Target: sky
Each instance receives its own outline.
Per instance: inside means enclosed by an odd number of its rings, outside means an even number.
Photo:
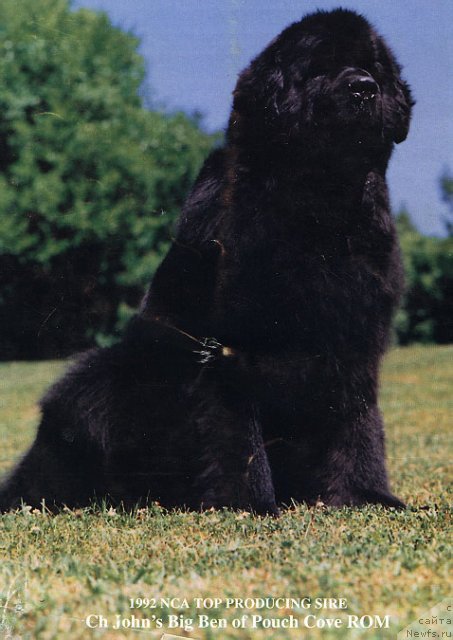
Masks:
[[[387,40],[404,70],[403,75],[411,86],[417,102],[408,139],[396,148],[390,164],[388,175],[392,205],[395,212],[405,205],[418,229],[427,234],[444,235],[442,219],[447,209],[440,196],[439,177],[447,170],[453,169],[453,0],[151,0],[72,0],[73,9],[82,7],[106,11],[114,25],[132,32],[141,39],[140,52],[146,60],[148,90],[154,102],[170,110],[200,111],[204,116],[204,127],[210,131],[225,128],[231,104],[231,96],[238,74],[284,27],[318,8],[329,9],[340,6],[362,12]]]

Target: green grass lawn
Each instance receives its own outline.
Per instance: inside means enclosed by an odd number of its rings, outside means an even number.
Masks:
[[[0,517],[0,638],[160,638],[167,627],[167,614],[183,615],[185,620],[205,614],[212,619],[226,618],[228,629],[174,629],[168,632],[184,637],[240,639],[395,638],[398,631],[451,594],[449,578],[448,464],[452,457],[448,429],[452,405],[453,347],[416,347],[391,351],[385,362],[381,402],[387,425],[389,470],[394,491],[411,506],[402,513],[375,508],[329,510],[299,506],[284,512],[280,519],[250,517],[249,513],[209,512],[202,514],[174,512],[167,513],[157,507],[126,516],[112,510],[64,512],[56,516],[28,510]],[[37,397],[64,368],[63,363],[13,363],[0,365],[0,471],[5,471],[31,442],[38,419]],[[349,615],[390,616],[390,629],[353,629],[343,626],[336,629],[232,629],[232,620],[245,614],[278,619],[292,615],[301,621],[307,614],[330,619]],[[224,607],[195,609],[194,598],[253,598],[268,597],[312,598],[312,609],[247,610]],[[186,598],[188,607],[131,609],[130,598],[170,598]],[[117,613],[124,618],[163,619],[164,629],[113,629]],[[314,610],[314,599],[318,597],[345,598],[348,608],[341,613],[332,609]],[[89,630],[84,619],[90,614],[104,616],[110,628]]]

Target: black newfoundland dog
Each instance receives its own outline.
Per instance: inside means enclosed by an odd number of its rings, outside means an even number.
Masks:
[[[224,147],[214,152],[207,160],[183,209],[175,242],[157,272],[139,312],[118,346],[87,352],[42,400],[43,418],[34,444],[0,490],[0,509],[5,510],[25,503],[52,507],[84,505],[99,497],[129,507],[155,500],[166,506],[247,508],[260,513],[278,513],[277,504],[293,500],[337,506],[376,503],[398,508],[405,505],[390,493],[385,466],[383,425],[377,402],[379,364],[387,342],[392,315],[402,290],[401,260],[389,208],[385,174],[393,146],[406,138],[413,101],[391,51],[364,18],[348,10],[314,13],[284,30],[239,76]]]

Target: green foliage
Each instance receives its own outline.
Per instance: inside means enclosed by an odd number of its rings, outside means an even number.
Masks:
[[[170,241],[172,225],[181,203],[214,139],[201,131],[197,121],[182,114],[167,115],[144,110],[139,92],[144,78],[144,63],[137,51],[138,39],[112,26],[106,15],[84,10],[71,12],[67,0],[2,0],[0,7],[0,185],[0,316],[1,352],[10,356],[30,356],[64,352],[92,342],[96,335],[109,335],[114,331],[120,306],[135,306]]]
[[[453,176],[449,172],[445,171],[441,177],[440,184],[442,195],[444,202],[448,205],[449,211],[449,218],[445,219],[445,224],[447,231],[450,236],[453,236]]]
[[[402,211],[396,219],[404,261],[406,277],[406,292],[402,308],[396,316],[395,329],[400,344],[406,344],[413,341],[446,343],[453,341],[453,237],[445,238],[428,237],[419,233],[411,221],[406,211]]]

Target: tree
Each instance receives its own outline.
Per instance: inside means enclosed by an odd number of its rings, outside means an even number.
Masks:
[[[448,234],[453,237],[453,176],[447,172],[443,172],[445,173],[441,177],[440,182],[442,197],[444,201],[448,206],[451,219],[447,218],[445,221],[445,224]]]
[[[138,39],[112,26],[106,15],[85,10],[71,11],[67,0],[1,0],[0,9],[0,210],[0,354],[4,357],[34,357],[62,355],[93,343],[96,338],[112,335],[123,312],[136,303],[170,241],[172,223],[205,155],[213,144],[213,137],[202,132],[196,119],[180,114],[170,115],[144,110],[139,92],[144,78],[144,63],[137,51]]]
[[[410,219],[409,214],[404,209],[396,218],[404,262],[406,278],[406,290],[402,307],[397,314],[395,321],[395,328],[398,340],[403,345],[414,341],[447,343],[453,341],[453,238],[440,238],[425,236],[420,233]]]

